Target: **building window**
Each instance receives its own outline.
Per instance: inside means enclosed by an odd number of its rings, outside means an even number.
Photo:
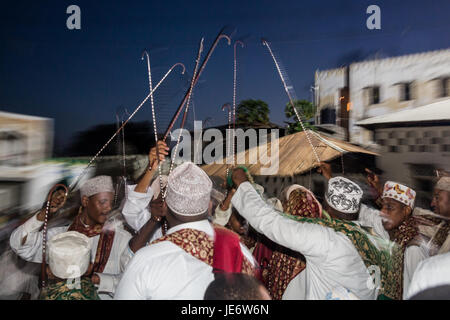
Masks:
[[[369,88],[369,104],[371,105],[375,104],[379,104],[380,102],[380,87],[378,86],[373,87]]]
[[[390,132],[388,136],[390,139],[397,138],[398,137],[397,132],[393,131],[391,132]]]
[[[389,146],[388,150],[390,150],[387,152],[393,153],[397,153],[401,152],[399,147],[397,146]]]
[[[435,152],[435,147],[437,146],[430,145],[426,145],[425,148],[425,152],[431,152],[429,153]]]
[[[321,120],[321,124],[336,124],[336,110],[334,106],[328,106],[324,108],[323,108],[320,113]]]
[[[432,138],[431,140],[431,144],[440,144],[442,143],[442,139],[440,138],[434,137],[436,138]]]
[[[440,79],[440,97],[445,97],[449,96],[449,88],[448,83],[450,78],[447,77],[445,78]]]
[[[400,101],[407,101],[412,100],[411,95],[411,83],[403,83],[401,87],[401,92]]]

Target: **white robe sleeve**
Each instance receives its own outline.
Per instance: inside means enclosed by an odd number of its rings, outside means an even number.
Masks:
[[[98,293],[109,294],[107,295],[113,296],[115,291],[116,286],[117,286],[120,281],[121,277],[121,275],[114,275],[103,273],[97,273],[100,279],[100,283],[96,286]]]
[[[420,262],[426,259],[428,256],[425,249],[419,246],[412,245],[406,248],[404,256],[404,261],[403,284],[403,299],[407,299],[409,290],[409,286],[413,277],[415,271]]]
[[[109,272],[100,273],[96,273],[100,279],[100,283],[96,286],[99,293],[104,293],[113,296],[116,288],[122,276],[122,274],[130,260],[132,259],[133,255],[132,251],[129,247],[129,242],[132,237],[128,232],[124,230],[120,227],[116,227],[116,231],[113,246],[114,249],[111,253],[107,264]]]
[[[153,274],[151,271],[152,263],[145,260],[145,262],[141,261],[143,259],[142,255],[140,251],[138,251],[128,265],[118,285],[114,296],[114,300],[142,300],[151,299],[151,296],[148,296],[148,290],[145,279],[148,278],[152,278]]]
[[[380,211],[376,209],[367,206],[363,204],[361,204],[358,221],[361,225],[373,228],[376,234],[384,239],[389,239],[389,234],[384,228],[382,224],[382,219],[380,215]]]
[[[231,202],[227,210],[222,210],[219,205],[216,207],[212,222],[222,226],[225,226],[228,222],[232,213],[232,205]]]
[[[333,236],[334,230],[319,225],[308,223],[303,223],[289,219],[279,214],[275,209],[264,202],[249,182],[244,182],[239,187],[232,199],[232,204],[238,211],[258,232],[262,233],[274,242],[291,249],[302,253],[308,259],[317,259],[321,260],[326,259],[330,246],[333,246]]]
[[[42,248],[43,232],[39,230],[44,222],[37,220],[37,213],[29,219],[23,224],[15,229],[10,236],[10,245],[12,250],[23,259],[30,262],[38,263],[42,263]],[[67,227],[55,227],[47,230],[47,239],[50,240],[54,236],[67,230]],[[26,241],[22,244],[24,237],[26,237]]]
[[[445,253],[447,254],[438,255],[428,258],[424,260],[419,263],[410,282],[406,298],[409,299],[421,292],[428,289],[439,286],[446,285],[450,285],[450,273],[448,272],[450,269],[450,253]]]
[[[149,210],[148,206],[153,196],[153,190],[149,187],[146,193],[134,192],[136,185],[128,185],[127,196],[122,212],[122,213],[127,223],[136,231],[140,230],[141,227],[151,218],[151,214]]]

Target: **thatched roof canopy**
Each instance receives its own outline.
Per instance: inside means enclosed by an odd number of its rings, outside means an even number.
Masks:
[[[313,153],[305,132],[300,132],[285,136],[278,139],[279,157],[279,164],[277,173],[273,175],[282,176],[292,176],[304,173],[318,166],[318,164]],[[373,155],[379,155],[376,153],[362,148],[344,141],[328,137],[312,131],[308,131],[311,140],[321,161],[329,161],[334,159],[345,153],[361,153]],[[243,164],[250,170],[251,175],[261,175],[261,168],[269,167],[270,163],[264,165],[259,162],[258,146],[245,151],[245,163],[237,163]],[[231,165],[226,164],[209,164],[201,167],[209,176],[224,176],[227,168]],[[253,164],[249,164],[249,153],[253,151],[258,155],[258,162]],[[267,153],[270,159],[270,153],[272,149],[272,142],[267,142]],[[236,158],[239,159],[239,153]]]

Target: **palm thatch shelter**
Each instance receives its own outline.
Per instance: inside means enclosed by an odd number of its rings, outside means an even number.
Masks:
[[[264,174],[264,169],[270,167],[270,162],[261,163],[259,153],[266,148],[269,159],[272,151],[276,152],[277,145],[273,141],[242,151],[236,155],[237,164],[246,166],[254,178],[256,182],[264,186],[266,190],[266,194],[270,196],[278,196],[282,188],[293,183],[298,183],[322,193],[324,182],[320,176],[314,173],[314,186],[312,186],[312,171],[319,165],[308,140],[308,136],[315,149],[320,161],[332,162],[333,170],[337,174],[345,170],[346,175],[362,173],[365,167],[374,165],[374,159],[378,154],[374,152],[338,139],[332,138],[320,133],[308,130],[308,135],[304,131],[278,138],[278,168],[272,174]],[[201,166],[209,176],[224,179],[227,171],[232,165],[228,164],[230,159],[226,158],[220,163],[214,163]],[[252,153],[258,155],[257,162],[250,161]]]

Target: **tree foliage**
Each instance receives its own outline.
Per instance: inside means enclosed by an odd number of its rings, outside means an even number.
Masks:
[[[270,111],[267,103],[261,100],[256,100],[251,99],[247,100],[243,100],[238,106],[236,111],[237,115],[237,125],[251,125],[256,123],[261,124],[269,124],[269,115]]]
[[[300,116],[306,129],[315,130],[314,126],[307,122],[307,121],[315,116],[314,105],[310,102],[306,100],[295,100],[294,105]],[[285,107],[285,116],[292,121],[287,121],[288,127],[288,132],[289,134],[302,131],[303,130],[293,109],[290,102],[288,102]]]

